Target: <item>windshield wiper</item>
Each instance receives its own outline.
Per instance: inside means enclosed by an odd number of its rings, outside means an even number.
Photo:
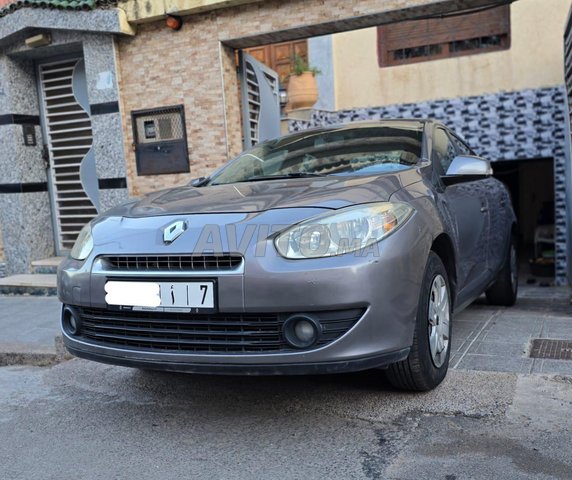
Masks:
[[[323,177],[327,175],[325,174],[313,172],[292,172],[287,174],[267,175],[259,175],[251,177],[247,179],[243,180],[244,182],[257,181],[271,180],[280,179],[301,178],[318,177]]]
[[[328,176],[327,174],[312,172],[292,172],[287,174],[265,175],[258,175],[245,179],[232,182],[218,183],[211,183],[212,186],[224,184],[241,183],[261,181],[272,180],[299,178],[322,177]]]

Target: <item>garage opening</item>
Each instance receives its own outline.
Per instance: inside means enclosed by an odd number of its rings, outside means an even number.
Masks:
[[[514,209],[518,220],[518,236],[521,262],[521,275],[529,281],[551,282],[555,274],[555,244],[554,227],[555,223],[554,206],[554,160],[550,159],[535,159],[503,161],[493,163],[494,176],[506,184],[511,194]]]

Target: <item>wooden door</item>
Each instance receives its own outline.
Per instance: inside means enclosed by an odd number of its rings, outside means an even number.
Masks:
[[[308,49],[307,40],[298,40],[300,41],[286,42],[255,47],[244,50],[250,55],[279,74],[280,81],[283,85],[287,85],[287,77],[292,72],[292,68],[294,55],[298,55],[308,62]]]

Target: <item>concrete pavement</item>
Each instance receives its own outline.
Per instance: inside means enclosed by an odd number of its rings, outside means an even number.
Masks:
[[[79,478],[83,480],[110,479],[166,480],[195,479],[384,479],[388,480],[569,479],[572,466],[569,435],[572,430],[572,382],[570,377],[452,370],[442,385],[430,393],[406,394],[396,392],[384,384],[379,372],[334,376],[306,377],[245,377],[201,376],[141,371],[74,359],[49,368],[25,367],[0,367],[0,438],[7,440],[0,443],[0,478],[12,480]]]
[[[57,352],[55,338],[60,332],[58,323],[61,305],[56,297],[28,296],[0,296],[0,366],[12,364],[24,364],[43,365],[52,363],[57,360]]]
[[[532,339],[559,339],[572,341],[572,305],[570,301],[570,290],[565,288],[521,286],[516,306],[508,308],[500,308],[488,305],[483,297],[454,318],[451,363],[451,368],[456,369],[524,373],[548,373],[572,375],[572,360],[533,359],[528,356]]]
[[[379,372],[313,377],[234,377],[190,375],[142,371],[74,359],[45,368],[26,365],[0,367],[0,439],[0,479],[18,480],[62,478],[164,480],[193,478],[258,479],[384,479],[391,480],[436,479],[453,480],[494,479],[569,479],[572,468],[570,445],[572,426],[572,375],[567,375],[572,361],[530,359],[528,353],[531,338],[572,338],[572,315],[568,289],[523,288],[517,307],[497,309],[479,300],[454,320],[451,369],[443,384],[430,393],[406,394],[392,390]],[[59,304],[54,297],[0,297],[0,350],[53,352],[53,338],[58,332]]]

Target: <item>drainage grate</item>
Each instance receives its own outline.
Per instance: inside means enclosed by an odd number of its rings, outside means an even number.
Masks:
[[[531,359],[532,358],[562,360],[572,360],[572,340],[563,340],[541,339],[533,339],[530,354]]]

